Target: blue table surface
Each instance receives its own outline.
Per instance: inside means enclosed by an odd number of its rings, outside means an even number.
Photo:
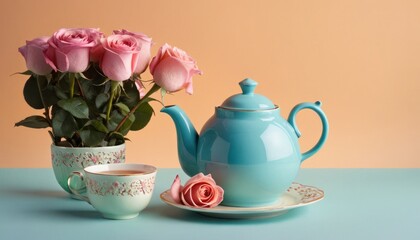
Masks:
[[[322,188],[325,192],[325,199],[312,205],[292,210],[283,215],[274,218],[247,220],[234,220],[213,218],[168,206],[160,200],[159,194],[169,188],[175,176],[179,173],[184,183],[189,178],[179,169],[159,169],[154,193],[151,203],[137,218],[129,220],[105,220],[87,203],[69,198],[56,182],[52,169],[0,169],[0,239],[138,239],[219,239],[391,239],[420,239],[420,169],[301,169],[295,182]]]

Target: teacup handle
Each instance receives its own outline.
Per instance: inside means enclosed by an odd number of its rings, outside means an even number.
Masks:
[[[324,144],[328,134],[329,130],[329,126],[327,118],[325,114],[321,108],[321,103],[322,102],[318,101],[314,103],[304,102],[306,103],[301,103],[297,105],[292,109],[290,115],[289,113],[288,121],[293,128],[298,138],[302,135],[296,125],[296,115],[300,110],[305,109],[310,109],[316,112],[321,119],[322,123],[322,133],[320,138],[316,144],[316,145],[306,152],[302,154],[302,157],[301,162],[315,154],[323,145]]]
[[[84,187],[79,189],[77,189],[73,188],[71,183],[74,176],[76,176],[84,183],[84,176],[82,172],[77,171],[73,171],[69,176],[67,182],[68,187],[73,194],[74,194],[81,199],[89,203],[90,205],[90,201],[89,198],[80,193],[86,191],[86,185],[84,184]]]

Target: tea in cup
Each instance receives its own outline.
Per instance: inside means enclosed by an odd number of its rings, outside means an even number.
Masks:
[[[106,218],[113,219],[130,219],[136,217],[149,204],[154,188],[157,169],[153,166],[141,164],[128,164],[122,163],[120,164],[114,164],[96,165],[87,167],[82,171],[75,171],[71,173],[68,179],[68,186],[72,193],[78,196],[82,199],[88,202]],[[81,179],[85,186],[81,188],[74,188],[75,182],[80,182]]]

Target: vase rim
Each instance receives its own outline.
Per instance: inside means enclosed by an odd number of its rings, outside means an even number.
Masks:
[[[125,146],[125,143],[120,144],[118,145],[108,146],[92,147],[70,147],[62,146],[58,146],[53,143],[52,142],[51,147],[65,149],[91,149],[100,148],[100,149],[107,148],[116,148]]]

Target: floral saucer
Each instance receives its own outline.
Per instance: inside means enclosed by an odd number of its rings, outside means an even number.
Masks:
[[[277,216],[286,213],[288,210],[304,206],[320,201],[324,198],[324,191],[318,188],[297,183],[292,183],[288,190],[282,195],[276,203],[267,206],[255,207],[235,207],[219,205],[213,208],[196,208],[176,203],[172,198],[170,194],[170,190],[167,190],[160,194],[160,198],[169,205],[182,209],[192,211],[212,217],[225,218],[245,219],[248,218],[263,218]]]

